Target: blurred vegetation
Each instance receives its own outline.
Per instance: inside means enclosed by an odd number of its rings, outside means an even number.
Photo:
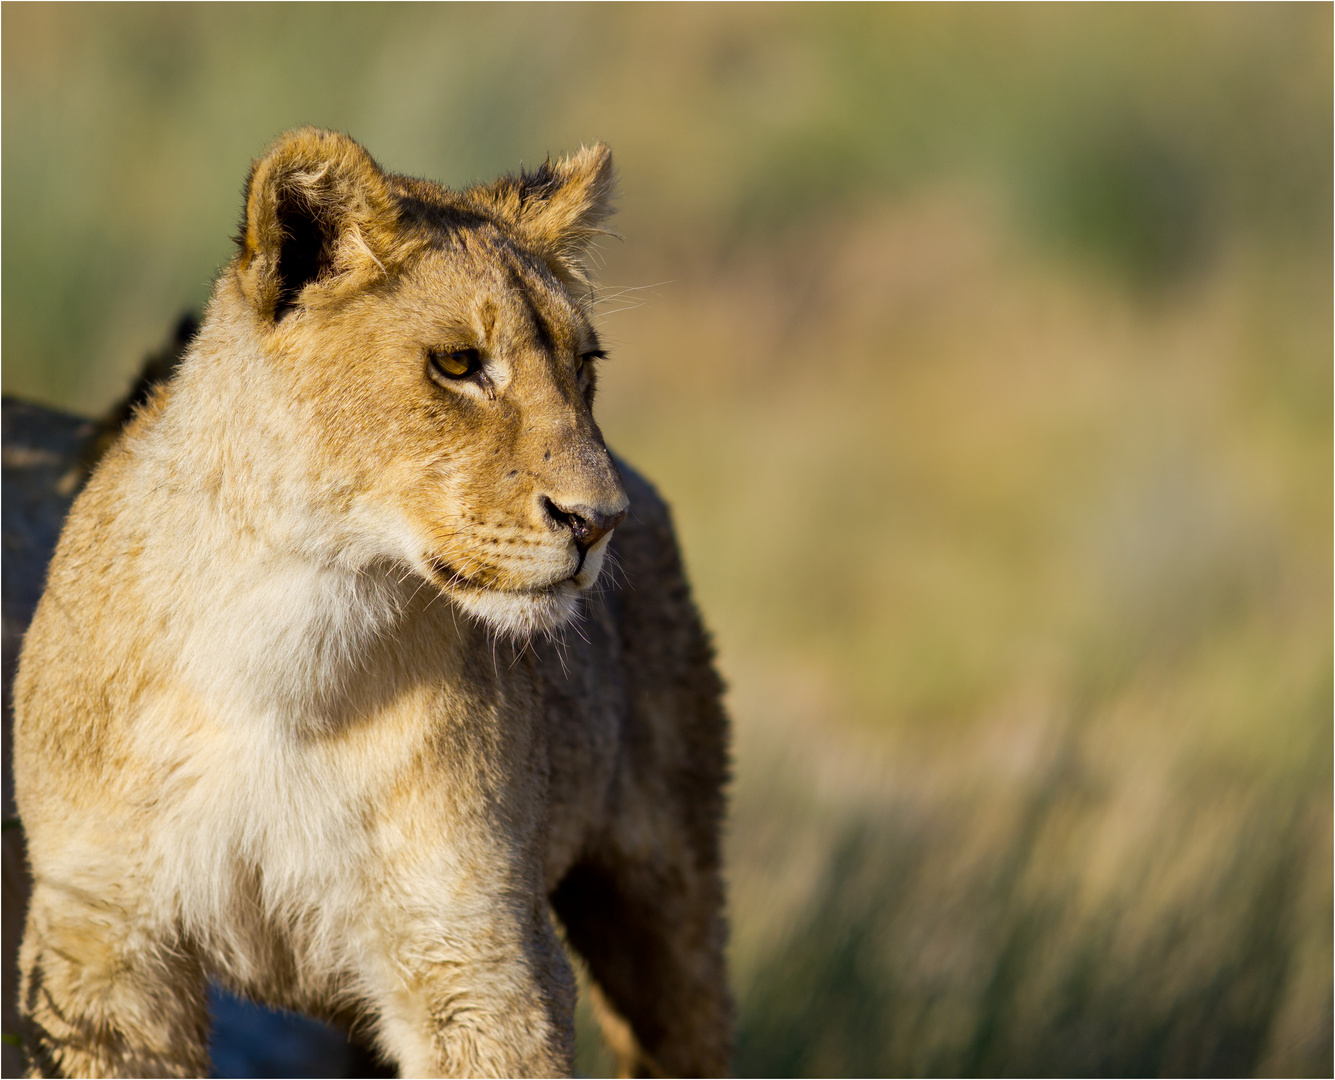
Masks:
[[[309,122],[351,131],[389,168],[461,184],[602,137],[614,147],[623,182],[620,242],[603,248],[604,333],[612,348],[599,412],[610,442],[652,475],[673,503],[702,605],[716,630],[738,732],[730,859],[742,1074],[1323,1074],[1332,1071],[1332,273],[1332,19],[1330,6],[342,6],[6,5],[3,9],[3,340],[5,390],[87,411],[106,407],[228,256],[247,164],[280,129]],[[591,1035],[580,1046],[586,1072],[607,1065]]]

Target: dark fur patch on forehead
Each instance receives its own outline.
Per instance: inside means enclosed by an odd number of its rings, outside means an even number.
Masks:
[[[583,312],[543,266],[537,265],[524,253],[513,249],[503,255],[507,277],[515,295],[519,297],[529,321],[536,343],[543,352],[554,355],[578,348],[578,338],[587,331],[587,321]]]
[[[497,224],[493,218],[474,207],[468,206],[454,193],[433,182],[404,176],[393,175],[388,178],[397,200],[399,224],[403,229],[418,232],[425,240],[446,241],[454,234],[462,230]]]
[[[544,318],[537,305],[530,296],[526,295],[524,299],[532,325],[540,346],[546,353],[555,354],[558,348],[555,334]]]
[[[541,263],[566,290],[582,294],[592,287],[585,263],[586,249],[597,236],[605,233],[600,224],[612,211],[612,195],[615,184],[608,147],[599,143],[555,164],[549,159],[535,171],[503,176],[492,184],[475,185],[461,192],[451,191],[434,182],[398,175],[384,177],[399,204],[399,225],[430,244],[447,243],[452,233],[490,225]]]
[[[469,202],[466,196],[446,189],[431,181],[394,175],[389,178],[397,197],[400,226],[414,232],[432,248],[438,250],[479,249],[498,256],[508,265],[523,264],[522,287],[532,290],[541,280],[542,286],[574,304],[574,299],[553,273],[547,261],[538,253],[530,250],[505,220]]]

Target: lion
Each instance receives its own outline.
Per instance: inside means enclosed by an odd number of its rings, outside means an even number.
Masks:
[[[728,1068],[731,1033],[720,845],[729,732],[710,641],[691,598],[666,506],[647,482],[609,453],[591,411],[601,358],[585,254],[610,212],[615,178],[606,145],[462,192],[385,171],[349,136],[308,127],[282,135],[250,169],[236,254],[218,277],[197,335],[172,379],[153,393],[97,467],[71,509],[22,652],[15,688],[15,786],[34,880],[20,958],[24,1040],[32,1076],[200,1076],[209,1070],[206,982],[359,1030],[406,1076],[540,1076],[572,1074],[575,983],[565,943],[588,963],[606,1035],[624,1075],[719,1075]]]

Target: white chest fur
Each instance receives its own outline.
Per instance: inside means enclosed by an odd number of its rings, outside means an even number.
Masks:
[[[244,977],[275,931],[283,935],[311,970],[338,971],[350,950],[362,948],[367,911],[383,884],[383,870],[396,838],[377,808],[422,751],[432,683],[404,670],[394,640],[415,607],[415,587],[384,568],[353,571],[255,549],[252,558],[230,558],[225,574],[215,562],[200,562],[193,589],[180,590],[161,645],[173,653],[175,676],[145,706],[134,725],[134,753],[153,780],[147,855],[159,916],[179,922]]]

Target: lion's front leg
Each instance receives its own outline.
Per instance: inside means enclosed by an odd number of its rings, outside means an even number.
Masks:
[[[381,984],[375,995],[381,1045],[398,1063],[402,1077],[447,1077],[570,1076],[573,1071],[575,983],[571,968],[550,921],[545,901],[518,925],[491,912],[468,920],[466,925],[446,924],[439,934],[417,935],[376,981]]]
[[[75,889],[39,881],[33,895],[20,956],[24,1048],[30,1076],[97,1077],[186,1077],[207,1075],[209,1064],[207,1045],[208,1025],[203,968],[188,947],[139,924],[125,906],[106,903]]]

